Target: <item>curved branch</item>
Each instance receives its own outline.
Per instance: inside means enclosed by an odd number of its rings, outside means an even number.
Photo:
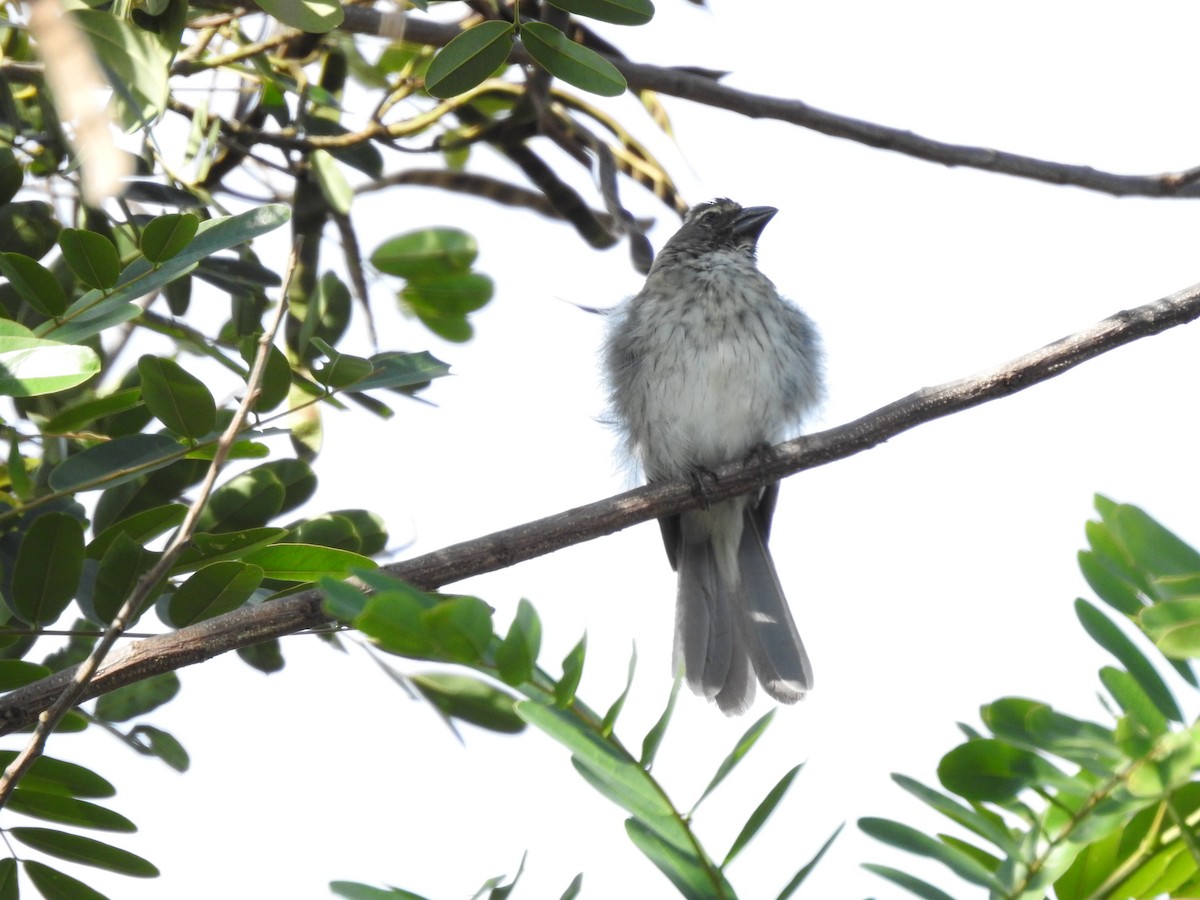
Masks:
[[[722,85],[717,79],[693,70],[648,65],[609,55],[608,60],[622,72],[632,90],[647,89],[751,117],[776,119],[832,136],[950,166],[962,166],[1059,185],[1070,185],[1117,196],[1140,196],[1189,199],[1200,197],[1200,183],[1197,170],[1147,175],[1127,175],[1101,171],[1088,166],[1066,164],[987,148],[945,143],[907,131],[825,111],[799,101],[753,93]],[[447,43],[461,31],[456,24],[428,21],[412,15],[408,17],[406,39],[439,46]],[[517,62],[532,62],[517,44],[511,57]]]
[[[689,481],[658,483],[385,567],[387,571],[427,590],[500,569],[658,517],[751,491],[760,485],[864,451],[921,424],[1006,396],[1047,380],[1110,350],[1200,318],[1200,283],[1147,305],[1119,312],[1083,330],[981,374],[915,392],[850,423],[778,445],[769,457],[723,466],[700,498]],[[105,662],[80,697],[82,701],[163,672],[198,663],[225,652],[327,623],[320,593],[314,590],[226,614],[176,632],[136,642]],[[28,726],[72,681],[74,670],[65,670],[0,698],[0,735]]]

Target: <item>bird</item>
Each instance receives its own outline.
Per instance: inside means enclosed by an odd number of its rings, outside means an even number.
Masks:
[[[648,483],[691,478],[699,487],[721,465],[768,452],[770,445],[795,435],[824,398],[823,349],[817,329],[807,314],[783,297],[756,264],[759,238],[778,210],[769,206],[744,207],[726,197],[693,206],[652,264],[642,290],[610,311],[601,357],[610,399],[606,417],[618,432],[624,453],[640,466]],[[780,486],[776,481],[751,493],[659,519],[668,560],[678,575],[673,663],[694,692],[714,702],[727,715],[742,714],[755,700],[755,679],[776,702],[795,703],[813,686],[812,666],[793,619],[766,543]]]

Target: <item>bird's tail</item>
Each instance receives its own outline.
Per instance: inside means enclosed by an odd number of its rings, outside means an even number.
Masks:
[[[769,695],[780,702],[795,703],[813,686],[811,666],[786,602],[758,521],[744,499],[715,505],[707,511],[682,514],[677,549],[678,586],[676,636],[676,665],[682,664],[689,687],[712,700],[727,714],[740,714],[753,702],[755,675]]]

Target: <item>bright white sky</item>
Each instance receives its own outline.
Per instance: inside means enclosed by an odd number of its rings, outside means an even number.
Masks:
[[[909,868],[914,860],[860,836],[855,819],[881,814],[933,829],[944,824],[888,780],[897,771],[934,785],[937,760],[959,740],[955,721],[978,723],[978,705],[1005,695],[1035,696],[1077,716],[1100,717],[1095,670],[1106,660],[1073,619],[1072,600],[1087,591],[1074,562],[1095,491],[1144,507],[1186,538],[1200,542],[1195,496],[1194,327],[1142,341],[1020,395],[918,429],[861,456],[802,474],[785,484],[772,540],[778,567],[815,666],[817,688],[801,706],[782,709],[758,748],[697,814],[698,831],[719,859],[752,809],[791,765],[809,761],[778,814],[728,874],[744,898],[772,897],[843,820],[849,827],[799,897],[900,897],[898,890],[858,868],[866,860]],[[422,704],[411,702],[357,648],[342,656],[310,638],[289,638],[285,673],[267,679],[230,657],[184,672],[182,696],[150,721],[173,732],[192,753],[193,770],[183,777],[98,733],[56,739],[50,752],[91,765],[119,787],[112,806],[139,823],[141,835],[115,842],[152,859],[165,875],[147,883],[87,876],[114,898],[325,897],[331,878],[395,884],[437,898],[467,898],[487,876],[513,872],[529,850],[520,897],[554,898],[583,870],[585,897],[672,896],[669,885],[625,838],[620,811],[576,776],[566,751],[536,732],[509,739],[466,728],[463,748]],[[841,424],[916,389],[973,373],[1197,281],[1197,202],[1121,199],[932,164],[667,98],[680,148],[663,139],[630,99],[611,107],[656,149],[692,203],[718,195],[781,209],[760,243],[761,268],[817,321],[826,340],[830,399],[818,428]],[[1192,4],[889,2],[821,3],[713,1],[711,11],[664,0],[653,24],[614,34],[635,60],[731,69],[728,83],[947,140],[1136,174],[1180,169],[1200,163],[1200,121],[1195,114],[1194,42],[1200,11]],[[468,346],[443,346],[412,323],[385,321],[385,347],[434,350],[456,373],[385,424],[360,413],[331,419],[315,511],[361,505],[385,513],[401,556],[420,553],[607,496],[628,486],[597,417],[603,405],[595,357],[603,323],[568,304],[609,306],[640,286],[623,249],[593,253],[561,225],[429,191],[406,188],[354,210],[367,251],[390,234],[428,225],[469,223],[499,290]],[[580,696],[602,709],[621,691],[631,645],[638,645],[639,674],[617,733],[637,747],[668,695],[674,583],[652,523],[456,586],[486,599],[506,624],[521,596],[532,600],[546,623],[544,663],[553,668],[586,629],[591,653]],[[655,770],[685,809],[744,730],[769,708],[765,699],[736,721],[685,694]],[[656,247],[676,228],[672,215],[637,188],[624,193],[637,213],[657,216]],[[926,868],[955,897],[979,892]]]

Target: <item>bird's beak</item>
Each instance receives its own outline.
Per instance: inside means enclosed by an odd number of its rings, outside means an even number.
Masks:
[[[758,206],[743,209],[737,216],[734,222],[733,233],[739,237],[747,237],[756,242],[767,224],[779,210],[768,206]]]

